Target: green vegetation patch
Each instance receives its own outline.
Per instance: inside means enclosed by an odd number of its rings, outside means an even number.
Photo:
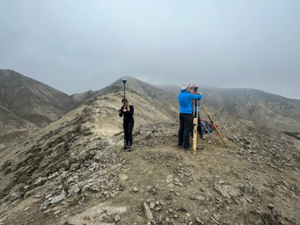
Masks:
[[[83,129],[81,125],[76,125],[74,129],[59,137],[55,138],[55,141],[50,141],[43,147],[35,145],[26,151],[25,155],[25,159],[15,165],[9,160],[2,165],[0,169],[6,174],[13,172],[15,172],[12,182],[8,183],[5,187],[0,194],[0,198],[4,198],[7,194],[8,195],[12,188],[19,184],[24,184],[29,186],[26,191],[21,189],[19,190],[22,195],[27,191],[35,187],[34,181],[35,181],[37,177],[47,177],[52,174],[61,170],[68,171],[74,163],[80,167],[81,163],[87,161],[91,160],[96,156],[95,148],[87,150],[84,155],[79,158],[70,158],[70,143],[77,137],[82,135],[86,136],[94,134],[87,129]],[[40,141],[44,138],[48,139],[55,135],[59,133],[62,129],[61,128],[55,131],[51,131],[40,139]],[[77,120],[78,124],[82,122],[82,117],[78,117]]]
[[[298,132],[292,132],[284,131],[282,132],[290,136],[299,140],[300,140],[300,133]]]
[[[26,159],[21,162],[17,164],[13,171],[17,171],[18,170],[22,167],[29,167],[33,166],[34,172],[37,167],[39,167],[40,162],[42,161],[45,155],[42,151],[42,148],[35,145],[25,153],[26,155],[30,154]],[[30,170],[32,171],[31,168]]]
[[[92,132],[88,131],[86,132],[85,133],[84,131],[83,136],[89,136],[93,134]]]
[[[83,120],[83,116],[77,116],[74,121],[71,125],[79,125],[86,122]]]
[[[47,149],[52,148],[61,143],[64,142],[64,138],[60,137],[57,137],[54,141],[47,143],[47,148],[46,146]]]
[[[6,175],[12,172],[12,170],[13,169],[9,168],[8,169],[4,171],[4,175]]]
[[[33,155],[41,153],[42,149],[43,148],[36,146],[38,145],[36,145],[32,146],[25,154],[27,155],[28,154],[33,154]]]
[[[17,172],[14,176],[12,182],[8,183],[0,193],[0,199],[2,199],[7,195],[8,195],[11,190],[17,185],[23,183],[28,185],[31,187],[26,191],[33,189],[34,187],[32,184],[34,180],[31,173],[32,171],[30,170],[28,170],[24,172]],[[23,192],[21,194],[22,197],[25,193],[24,189]]]
[[[51,131],[48,133],[42,136],[40,140],[37,142],[39,142],[45,139],[48,139],[53,136],[56,135],[63,130],[64,127],[61,127],[53,131]]]
[[[12,161],[10,160],[8,160],[1,166],[0,171],[4,171],[5,170],[12,165]]]

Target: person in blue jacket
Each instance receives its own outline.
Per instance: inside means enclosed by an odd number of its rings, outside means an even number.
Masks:
[[[181,91],[178,96],[179,105],[180,107],[179,111],[180,113],[179,117],[180,123],[180,127],[178,133],[178,146],[183,146],[185,150],[190,150],[190,151],[194,150],[190,148],[189,140],[189,136],[192,130],[193,123],[193,119],[191,103],[192,100],[198,100],[202,99],[202,93],[198,93],[198,95],[192,94],[190,93],[190,89],[194,87],[195,85],[190,86],[190,84],[189,83],[185,83],[182,88]]]

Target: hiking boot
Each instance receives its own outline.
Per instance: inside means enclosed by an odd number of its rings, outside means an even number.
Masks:
[[[184,148],[185,151],[194,151],[192,147],[187,147],[189,148]]]
[[[196,149],[199,150],[203,150],[205,148],[201,145],[197,145]]]
[[[129,146],[128,148],[128,152],[131,152],[132,150],[132,146]]]

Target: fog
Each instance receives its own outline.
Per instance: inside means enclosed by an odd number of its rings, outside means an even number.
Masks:
[[[253,88],[295,99],[300,99],[300,43],[300,31],[299,26],[300,16],[300,2],[288,0],[282,1],[259,0],[243,1],[201,1],[197,0],[185,1],[147,1],[141,0],[111,1],[84,1],[70,0],[58,1],[10,0],[0,2],[0,68],[13,70],[44,83],[68,94],[80,93],[90,90],[98,90],[125,76],[131,76],[152,84],[172,84],[181,85],[187,82],[196,84],[230,88]]]

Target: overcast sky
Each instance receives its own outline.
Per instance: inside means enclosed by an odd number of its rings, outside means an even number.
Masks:
[[[87,0],[0,0],[0,68],[14,70],[26,76],[30,77],[68,94],[80,93],[90,90],[98,90],[125,76],[131,76],[152,84],[172,84],[181,85],[186,82],[220,87],[252,88],[300,100],[300,0],[205,0],[117,0]]]

